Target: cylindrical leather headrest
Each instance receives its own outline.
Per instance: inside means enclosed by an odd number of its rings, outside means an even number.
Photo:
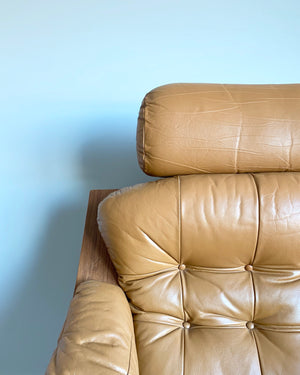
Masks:
[[[137,137],[137,148],[139,164],[145,173],[155,176],[166,176],[199,173],[228,173],[282,171],[300,171],[300,84],[263,85],[183,84],[172,84],[156,88],[146,95],[141,106],[138,122]]]

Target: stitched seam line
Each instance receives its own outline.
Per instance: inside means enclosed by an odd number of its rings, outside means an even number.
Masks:
[[[253,292],[253,302],[252,319],[250,320],[254,321],[255,317],[256,307],[256,292],[254,280],[253,272],[251,272],[251,280]]]
[[[255,345],[257,352],[258,359],[260,371],[260,374],[263,375],[261,360],[259,353],[257,342],[256,337],[254,332],[250,332],[252,333],[252,336],[254,340]]]
[[[250,174],[253,180],[257,198],[257,219],[258,217],[257,224],[257,232],[256,243],[254,251],[252,256],[251,263],[253,265],[257,251],[259,241],[260,227],[260,198],[257,183],[253,174]],[[251,277],[253,292],[253,306],[252,317],[252,321],[254,321],[255,317],[257,298],[253,272],[251,272]]]
[[[178,198],[178,251],[179,263],[181,263],[181,191],[180,178],[181,177],[177,176],[177,180]]]
[[[256,192],[257,198],[257,215],[258,219],[257,228],[257,234],[256,243],[254,251],[251,262],[252,265],[254,262],[257,251],[259,241],[260,231],[260,224],[261,220],[260,215],[261,217],[260,210],[261,212],[260,201],[260,197],[257,183],[253,174],[250,174],[253,180]]]
[[[181,202],[181,183],[180,178],[181,177],[177,176],[178,186],[178,231],[179,251],[179,264],[183,263],[182,262],[182,221]],[[184,300],[183,286],[182,273],[183,272],[179,271],[178,270],[180,278],[181,296],[183,319],[185,320]]]
[[[182,261],[182,219],[181,198],[181,185],[180,176],[177,176],[178,186],[178,230],[179,252],[179,262],[181,265]],[[181,349],[182,355],[182,375],[184,375],[185,361],[185,330],[183,327],[182,332],[182,339],[181,343],[182,351]],[[179,269],[179,273],[181,292],[181,297],[183,316],[184,321],[185,319],[184,301],[183,284],[182,273]]]
[[[290,171],[292,171],[293,170],[292,165],[292,149],[294,144],[293,140],[292,131],[291,123],[289,121],[289,127],[290,143],[288,157],[288,164],[289,164],[287,169],[285,170]]]
[[[181,330],[181,347],[182,359],[181,364],[182,368],[181,370],[181,374],[184,375],[184,366],[185,360],[184,362],[185,354],[185,339],[184,334],[185,336],[184,328],[180,328]]]
[[[185,359],[186,353],[185,355],[186,345],[186,329],[182,328],[183,334],[183,354],[182,359],[183,357],[182,366],[182,374],[184,375],[185,373]]]
[[[257,224],[257,232],[256,245],[253,254],[251,262],[253,264],[257,253],[258,243],[259,243],[260,227],[261,220],[260,215],[261,208],[259,191],[257,183],[253,174],[250,174],[253,180],[255,188],[257,199],[257,215],[258,219]],[[253,297],[254,301],[253,302],[252,321],[254,321],[255,317],[256,310],[257,298],[253,272],[251,272],[251,276],[253,292]],[[260,370],[261,375],[263,374],[262,369],[261,360],[258,348],[256,337],[254,332],[252,332],[252,334],[256,348],[258,359]]]

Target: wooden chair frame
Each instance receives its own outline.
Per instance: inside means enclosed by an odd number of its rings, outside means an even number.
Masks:
[[[98,228],[97,221],[97,212],[99,203],[108,195],[118,189],[107,189],[105,190],[91,190],[89,196],[86,218],[82,244],[77,275],[74,291],[75,294],[77,286],[84,281],[91,280],[96,280],[112,284],[118,285],[117,274],[109,256],[106,246]],[[58,340],[60,340],[65,328],[66,320],[65,320],[61,331]]]
[[[88,280],[97,280],[118,285],[117,278],[117,274],[108,253],[104,242],[97,225],[97,211],[99,203],[108,195],[117,189],[106,190],[91,190],[89,196],[84,232],[80,257],[74,293],[75,293],[77,286],[82,282]]]

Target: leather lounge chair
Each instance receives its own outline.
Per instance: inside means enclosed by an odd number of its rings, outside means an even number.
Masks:
[[[63,329],[47,370],[47,375],[111,375],[115,374],[148,375],[300,375],[300,84],[269,85],[172,84],[154,89],[144,97],[138,120],[137,139],[138,162],[146,174],[164,178],[115,191],[107,190],[91,191],[75,291]]]

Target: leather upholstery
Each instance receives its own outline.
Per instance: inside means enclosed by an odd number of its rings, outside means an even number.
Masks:
[[[300,171],[300,84],[278,85],[232,85],[210,84],[173,84],[156,88],[146,95],[141,107],[138,124],[137,139],[137,147],[139,163],[142,169],[148,174],[156,176],[167,176],[196,173],[226,173],[249,172],[288,171]]]
[[[245,85],[175,84],[159,87],[145,96],[140,112],[137,135],[138,161],[146,173],[158,176],[176,176],[122,189],[109,195],[100,205],[98,211],[98,224],[119,277],[119,286],[91,281],[80,284],[71,303],[64,329],[48,368],[47,375],[119,374],[142,375],[300,375],[300,128],[300,85]]]
[[[279,374],[298,375],[300,371],[300,230],[300,173],[266,173],[262,174],[219,174],[180,176],[139,185],[116,192],[104,200],[99,208],[98,219],[100,228],[119,276],[119,282],[129,299],[133,315],[140,373],[142,375],[210,374],[214,375],[251,374]]]
[[[128,303],[121,288],[114,285],[91,280],[81,283],[77,289],[74,297],[71,302],[64,328],[56,349],[49,364],[46,375],[113,375],[120,374],[139,375],[132,319]]]

